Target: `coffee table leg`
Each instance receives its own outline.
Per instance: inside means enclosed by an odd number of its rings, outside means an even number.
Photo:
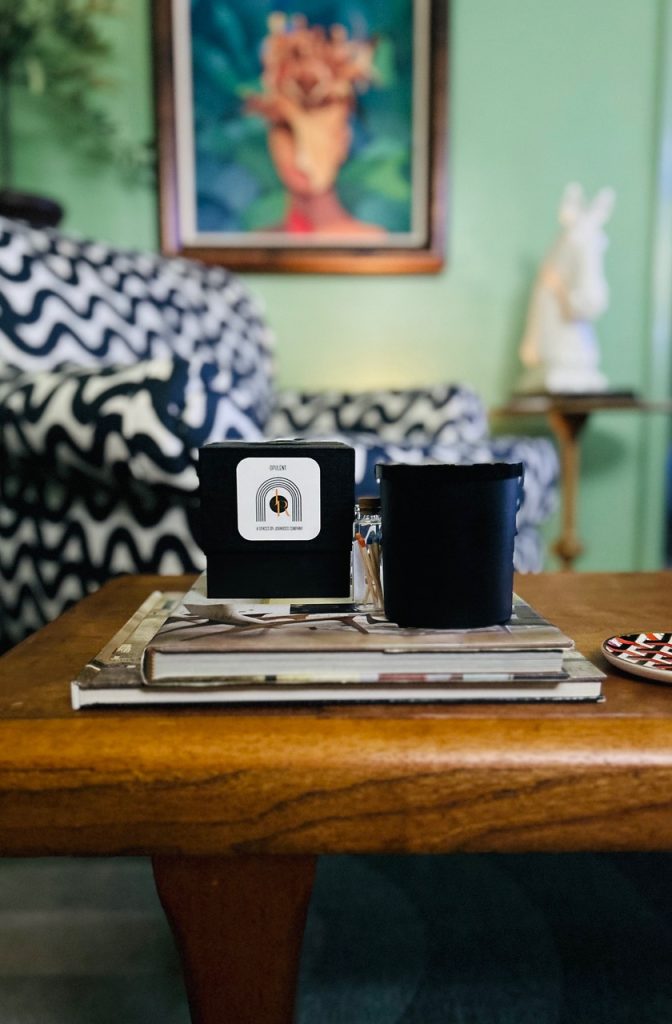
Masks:
[[[296,984],[304,928],[317,860],[310,856],[225,856],[217,857],[155,856],[152,862],[157,889],[180,951],[193,1024],[292,1024]]]

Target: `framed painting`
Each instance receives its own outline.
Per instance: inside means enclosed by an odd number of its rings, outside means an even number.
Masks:
[[[446,224],[447,0],[296,0],[290,5],[284,0],[153,0],[161,238],[162,250],[241,270],[346,273],[429,273],[443,267]]]

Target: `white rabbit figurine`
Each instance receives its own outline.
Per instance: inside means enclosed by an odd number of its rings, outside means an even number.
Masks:
[[[601,189],[591,203],[586,201],[579,184],[568,184],[565,190],[559,212],[560,234],[542,264],[537,277],[528,311],[526,328],[520,349],[520,358],[526,369],[520,382],[519,391],[546,391],[556,393],[578,393],[601,392],[607,389],[607,380],[599,368],[599,347],[593,323],[608,307],[609,293],[603,266],[603,256],[608,243],[604,228],[613,208],[616,193],[610,188]]]

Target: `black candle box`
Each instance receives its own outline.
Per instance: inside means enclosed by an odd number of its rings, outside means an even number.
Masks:
[[[234,598],[321,598],[348,599],[351,588],[351,559],[354,503],[354,450],[344,443],[327,441],[277,440],[254,442],[231,441],[208,444],[200,449],[198,470],[200,496],[201,542],[207,561],[207,596]]]

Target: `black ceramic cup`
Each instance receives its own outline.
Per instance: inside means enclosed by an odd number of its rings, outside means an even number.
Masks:
[[[522,495],[523,469],[521,462],[466,465],[434,464],[427,465],[379,464],[376,468],[381,490],[384,609],[387,617],[400,625],[442,629],[483,627],[505,622],[511,617],[513,589],[513,552],[516,514]]]

